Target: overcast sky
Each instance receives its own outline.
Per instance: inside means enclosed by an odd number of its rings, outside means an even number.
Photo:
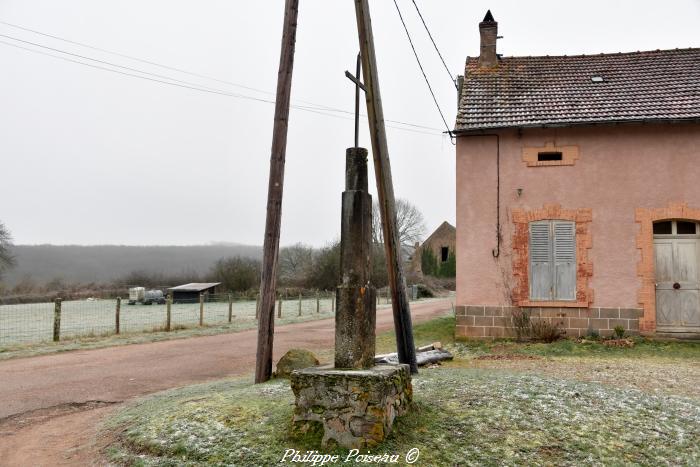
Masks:
[[[199,244],[217,241],[262,244],[273,113],[271,103],[194,90],[127,76],[12,47],[5,43],[131,74],[143,71],[161,76],[141,75],[160,80],[180,79],[178,84],[271,100],[276,81],[284,1],[200,0],[0,0],[0,21],[213,78],[218,81],[155,66],[0,24],[0,34],[137,70],[132,71],[0,37],[0,147],[0,220],[11,230],[17,244]],[[510,55],[552,55],[628,51],[700,46],[700,1],[486,1],[416,0],[453,75],[462,74],[466,56],[479,54],[478,24],[489,7],[499,24],[499,54]],[[371,5],[385,118],[433,129],[389,123],[388,137],[396,196],[408,199],[424,213],[429,230],[455,218],[454,146],[440,133],[444,129],[416,63],[391,0],[372,0]],[[301,242],[318,246],[338,236],[345,147],[352,146],[353,123],[348,114],[326,111],[328,115],[293,109],[290,116],[281,244]],[[358,44],[352,0],[301,0],[292,96],[293,104],[353,110],[354,89],[342,73],[354,67]],[[456,91],[427,38],[411,0],[397,0],[449,124],[455,120]],[[362,121],[361,145],[368,146],[366,120]],[[256,88],[263,92],[234,86],[230,83]]]

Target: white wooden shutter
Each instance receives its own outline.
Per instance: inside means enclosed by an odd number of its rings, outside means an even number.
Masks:
[[[530,223],[529,247],[530,269],[530,299],[535,300],[551,300],[553,291],[553,276],[552,272],[553,256],[550,225],[548,221]]]
[[[575,230],[575,223],[568,221],[552,221],[554,261],[554,299],[559,300],[574,300],[576,297],[576,253]]]

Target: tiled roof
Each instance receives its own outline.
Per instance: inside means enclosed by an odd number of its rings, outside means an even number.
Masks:
[[[582,124],[644,121],[691,120],[700,119],[700,48],[640,52],[573,56],[510,57],[500,58],[497,68],[478,69],[478,58],[469,58],[466,65],[465,76],[455,127],[455,132],[513,127],[560,126]],[[595,82],[593,77],[600,77],[603,81]]]

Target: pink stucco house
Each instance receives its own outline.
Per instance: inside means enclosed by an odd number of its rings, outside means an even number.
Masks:
[[[533,317],[557,323],[572,337],[594,331],[606,336],[618,325],[632,333],[700,335],[700,48],[592,55],[521,57],[501,57],[496,52],[497,24],[489,12],[479,25],[481,40],[480,57],[467,59],[456,122],[457,337],[499,337],[512,335],[512,311],[527,309]]]

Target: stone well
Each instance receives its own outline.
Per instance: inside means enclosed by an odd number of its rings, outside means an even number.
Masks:
[[[412,389],[409,365],[399,365],[379,365],[366,369],[336,369],[330,366],[317,367],[294,371],[291,376],[291,386],[296,398],[296,405],[293,418],[293,433],[299,435],[322,429],[323,433],[322,443],[323,447],[331,447],[334,443],[347,448],[362,448],[374,446],[383,440],[391,430],[395,418],[406,412],[412,400]]]

